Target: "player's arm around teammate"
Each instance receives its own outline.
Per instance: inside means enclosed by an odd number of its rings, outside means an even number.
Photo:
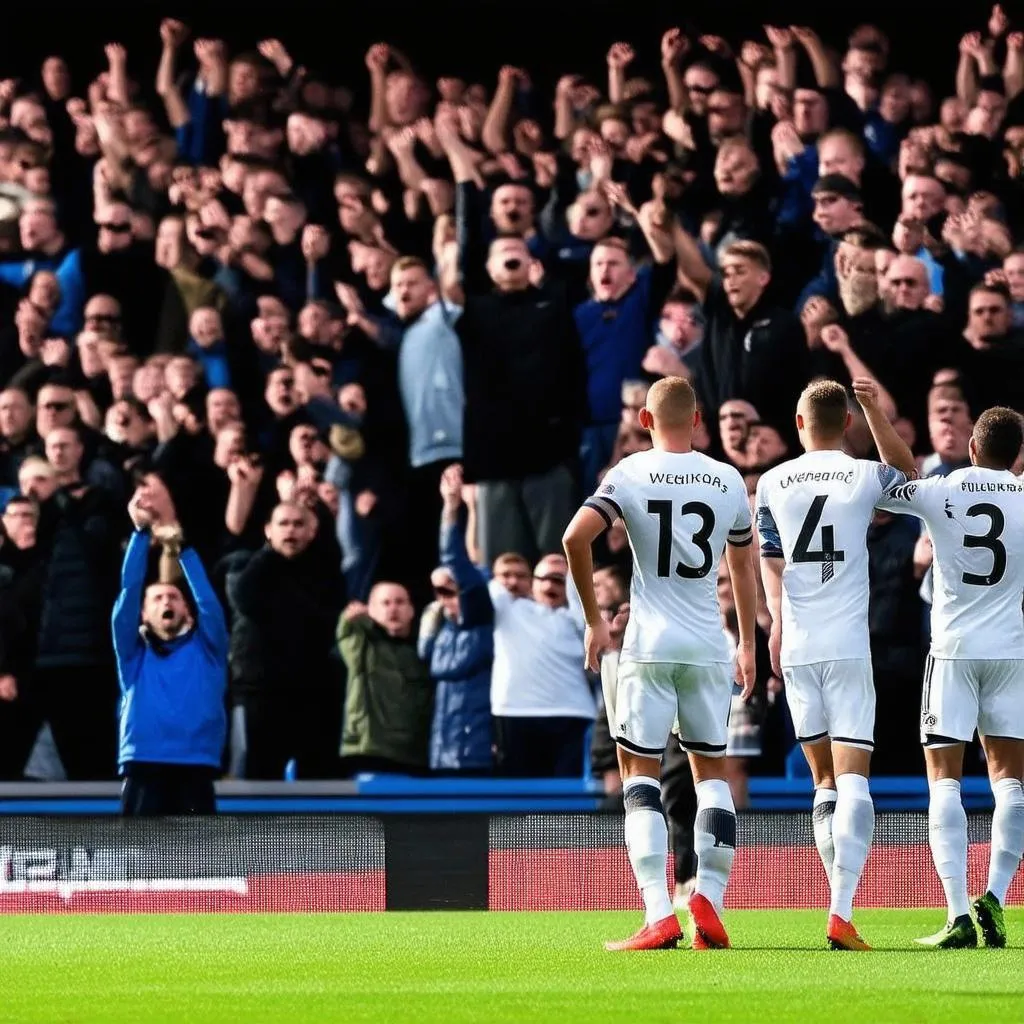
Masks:
[[[896,430],[884,409],[878,383],[871,378],[856,378],[853,382],[853,391],[862,409],[881,461],[903,473],[908,480],[918,477],[916,462],[909,447]]]

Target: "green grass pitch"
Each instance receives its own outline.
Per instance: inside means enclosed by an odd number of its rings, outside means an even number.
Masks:
[[[299,915],[10,916],[0,919],[0,1022],[63,1024],[169,1024],[400,1021],[404,1024],[549,1021],[559,1024],[682,1024],[748,1022],[752,1024],[914,1022],[1024,1022],[1024,908],[1009,911],[1010,949],[940,952],[912,948],[912,940],[941,926],[943,911],[860,910],[856,923],[877,951],[863,954],[827,952],[823,947],[824,912],[762,911],[732,912],[725,916],[736,948],[728,951],[610,954],[601,949],[603,939],[624,937],[638,925],[639,915],[616,913],[462,913]]]

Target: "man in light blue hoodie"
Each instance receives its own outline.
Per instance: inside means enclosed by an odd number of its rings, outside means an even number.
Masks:
[[[215,812],[214,780],[219,773],[226,735],[225,696],[229,639],[224,614],[196,552],[188,547],[177,556],[190,599],[176,583],[156,582],[146,585],[152,531],[158,532],[166,552],[173,553],[178,542],[168,527],[154,528],[154,513],[146,502],[145,491],[138,491],[127,508],[135,528],[126,551],[122,569],[122,586],[112,614],[113,639],[121,694],[119,718],[119,769],[123,778],[122,815],[131,816],[206,814]]]

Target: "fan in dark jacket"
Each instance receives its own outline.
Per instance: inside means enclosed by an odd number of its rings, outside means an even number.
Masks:
[[[123,516],[102,490],[77,483],[59,488],[41,504],[37,543],[46,561],[35,664],[34,683],[44,717],[49,723],[61,762],[69,781],[91,781],[116,778],[116,727],[117,687],[108,616],[117,592],[117,566]]]
[[[436,685],[433,721],[430,740],[430,767],[434,772],[487,773],[492,769],[492,724],[490,702],[494,612],[485,577],[468,559],[463,526],[459,520],[462,484],[461,466],[450,466],[442,476],[441,493],[444,504],[441,520],[440,549],[443,563],[430,577],[436,601],[424,612],[419,635],[419,656],[430,666],[430,674]]]
[[[320,516],[301,502],[277,504],[265,529],[267,544],[254,554],[242,572],[228,577],[227,593],[235,616],[231,640],[232,689],[234,702],[244,708],[247,779],[283,779],[287,763],[294,759],[301,778],[328,778],[336,776],[341,720],[341,686],[335,666],[330,660],[336,623],[345,599],[340,553],[329,516]]]
[[[36,539],[38,508],[33,499],[16,495],[7,505],[3,514],[0,541],[0,780],[18,781],[24,779],[24,770],[41,725],[39,706],[32,678],[40,610],[41,585],[45,567]]]

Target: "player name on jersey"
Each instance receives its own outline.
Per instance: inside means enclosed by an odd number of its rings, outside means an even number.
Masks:
[[[966,481],[961,484],[961,491],[968,493],[991,492],[1024,492],[1024,483],[998,482],[974,482]]]
[[[659,472],[651,472],[649,476],[650,482],[657,485],[675,485],[679,486],[696,485],[708,486],[718,489],[723,493],[728,493],[728,485],[722,482],[721,478],[709,473],[690,473],[678,474]]]
[[[809,471],[793,473],[781,478],[779,482],[780,488],[784,489],[792,485],[810,482],[840,482],[848,484],[853,483],[854,475],[852,471]]]

